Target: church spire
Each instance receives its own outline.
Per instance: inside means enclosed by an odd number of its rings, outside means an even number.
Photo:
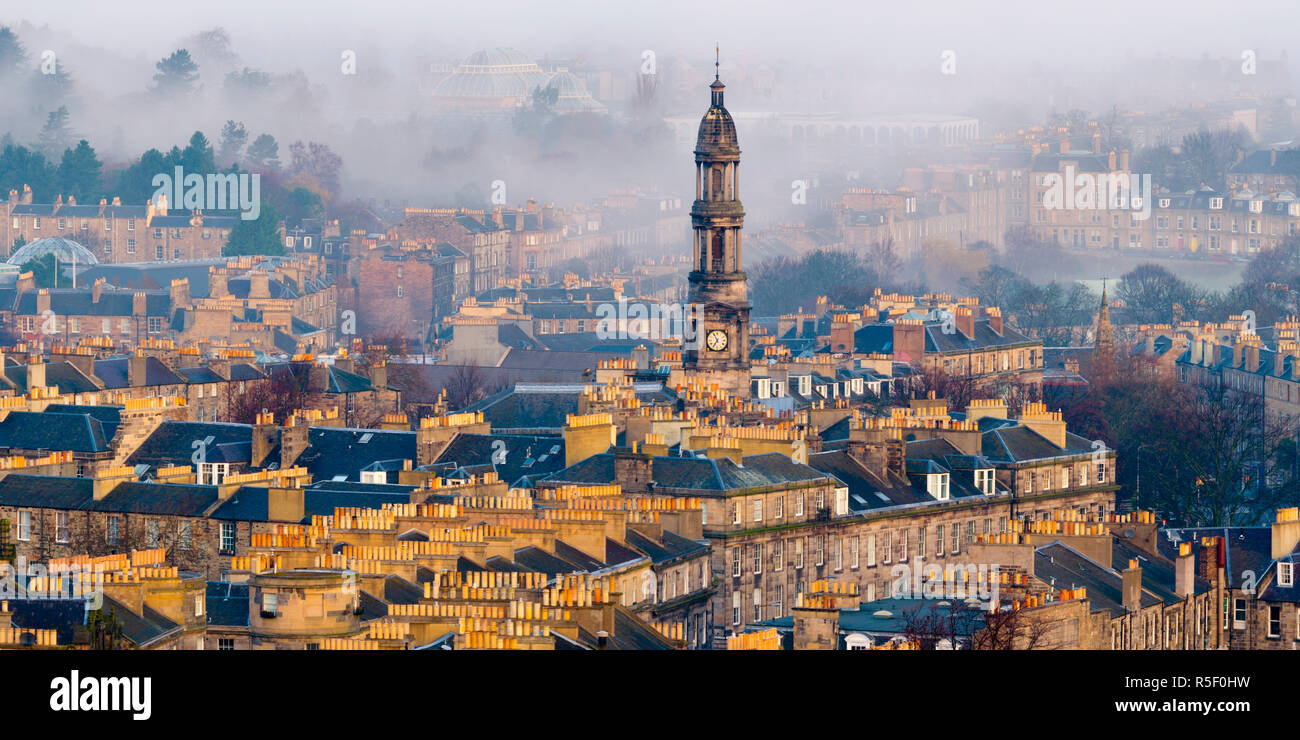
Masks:
[[[1110,318],[1106,284],[1107,279],[1103,278],[1103,289],[1096,327],[1093,354],[1093,368],[1096,373],[1103,373],[1113,369],[1115,358],[1115,351],[1113,329]]]
[[[715,81],[710,85],[711,93],[711,106],[715,108],[724,108],[724,102],[723,93],[725,86],[720,80],[720,47],[715,46]]]

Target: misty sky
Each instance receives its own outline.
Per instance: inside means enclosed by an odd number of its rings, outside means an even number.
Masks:
[[[512,205],[534,196],[546,201],[586,202],[614,188],[655,187],[684,194],[692,189],[688,146],[653,148],[639,132],[624,128],[597,149],[582,139],[565,139],[540,156],[521,154],[507,127],[489,136],[470,124],[459,128],[431,120],[431,90],[440,77],[429,65],[446,68],[478,49],[509,45],[548,67],[576,61],[619,76],[623,97],[608,102],[621,122],[644,50],[653,50],[666,73],[656,110],[665,116],[697,117],[707,108],[713,46],[720,43],[731,111],[858,116],[939,114],[977,117],[987,135],[1045,122],[1048,116],[1079,108],[1095,116],[1109,110],[1207,103],[1165,83],[1146,80],[1145,60],[1163,57],[1234,64],[1245,48],[1255,50],[1262,64],[1279,59],[1300,25],[1300,3],[1264,0],[1243,13],[1221,3],[1125,2],[1056,3],[1003,0],[898,3],[813,0],[600,0],[449,2],[441,0],[298,1],[231,0],[215,3],[136,3],[134,12],[88,0],[35,3],[0,0],[0,22],[15,28],[35,65],[44,49],[54,50],[77,86],[69,125],[78,136],[87,138],[111,167],[124,166],[147,149],[183,145],[196,129],[215,141],[224,122],[233,119],[280,141],[282,158],[293,141],[320,141],[342,156],[344,195],[422,206],[446,205],[457,190],[508,180]],[[776,208],[788,200],[790,181],[830,170],[863,171],[863,185],[894,187],[899,168],[917,163],[879,160],[856,152],[821,152],[818,158],[745,130],[747,197],[755,207],[751,225],[795,217]],[[218,27],[227,30],[235,59],[227,69],[199,65],[200,92],[182,106],[160,107],[145,95],[157,63],[197,33]],[[259,103],[221,96],[225,72],[245,66],[290,79],[277,98]],[[31,143],[44,119],[43,101],[31,100],[0,109],[0,131]],[[340,75],[341,51],[355,51],[359,76]],[[946,49],[956,52],[957,75],[939,75],[940,57]],[[772,79],[766,97],[751,82]],[[1289,54],[1292,80],[1299,54]]]
[[[214,3],[139,3],[140,12],[131,12],[91,0],[34,3],[0,2],[0,15],[8,22],[48,23],[87,44],[136,51],[152,60],[170,51],[176,38],[217,24],[230,30],[239,52],[257,66],[299,65],[310,72],[318,55],[320,66],[335,66],[336,49],[369,47],[377,42],[393,62],[404,53],[444,53],[456,58],[483,46],[514,45],[535,55],[567,56],[579,50],[593,56],[639,53],[643,47],[678,53],[700,48],[704,57],[717,41],[727,53],[774,62],[795,57],[812,64],[853,64],[859,58],[934,56],[935,50],[951,48],[978,58],[1032,59],[1069,65],[1109,56],[1189,55],[1234,56],[1245,47],[1270,57],[1294,42],[1300,3],[1273,0],[1251,3],[1247,13],[1221,3],[1133,2],[1046,3],[1017,0],[918,3],[805,0],[653,0],[602,0],[453,2],[410,0],[369,0],[365,2],[230,0]]]

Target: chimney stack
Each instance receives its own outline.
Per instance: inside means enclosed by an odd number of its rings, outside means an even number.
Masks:
[[[1180,598],[1187,599],[1193,595],[1195,588],[1195,558],[1192,552],[1191,543],[1184,542],[1179,544],[1179,551],[1175,563],[1175,591]]]
[[[133,388],[144,387],[147,383],[147,367],[148,357],[138,349],[128,358],[128,385]]]
[[[46,386],[46,367],[41,356],[38,354],[30,357],[27,367],[26,378],[26,384],[29,391],[34,388]]]
[[[305,420],[300,421],[296,416],[290,416],[286,421],[286,426],[282,427],[280,431],[281,458],[280,465],[281,470],[291,468],[297,459],[309,444],[309,428]]]
[[[262,412],[257,414],[252,430],[251,465],[257,467],[264,467],[271,452],[279,436],[279,429],[275,422],[274,412]]]
[[[1130,559],[1128,568],[1122,572],[1122,604],[1129,612],[1138,612],[1141,607],[1142,581],[1142,570],[1137,559]]]
[[[1300,507],[1292,507],[1277,510],[1275,521],[1271,526],[1271,558],[1278,559],[1293,553],[1300,541]]]

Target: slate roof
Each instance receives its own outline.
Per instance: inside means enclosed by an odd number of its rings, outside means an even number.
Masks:
[[[90,288],[57,288],[49,290],[50,309],[59,315],[70,316],[131,317],[134,310],[134,291],[104,290],[99,301],[95,302]],[[153,317],[168,317],[171,313],[171,300],[169,292],[145,292],[145,315]],[[14,308],[15,315],[41,315],[37,309],[37,291],[28,291],[18,295]]]
[[[142,608],[142,614],[137,614],[128,607],[104,594],[102,611],[106,613],[111,611],[121,626],[123,636],[139,647],[144,647],[181,630],[181,626],[147,605]]]
[[[106,431],[100,420],[87,413],[76,413],[12,411],[0,423],[0,448],[31,450],[55,450],[91,453],[107,451],[114,430]]]
[[[1226,543],[1225,566],[1226,587],[1234,589],[1242,588],[1242,574],[1246,571],[1253,571],[1259,579],[1269,570],[1272,559],[1271,527],[1266,526],[1256,527],[1231,527],[1175,528],[1161,530],[1157,539],[1157,546],[1161,554],[1170,560],[1176,557],[1179,543],[1186,542],[1191,544],[1193,554],[1198,553],[1201,547],[1201,537],[1223,537]]]
[[[309,521],[313,515],[332,515],[336,507],[355,507],[380,508],[385,504],[410,503],[410,493],[337,491],[331,490],[316,490],[307,492],[304,497],[304,521]]]
[[[207,586],[205,611],[208,625],[231,627],[247,627],[249,623],[249,587],[247,583],[238,584],[221,581],[208,581]]]
[[[1227,171],[1232,174],[1282,174],[1294,176],[1300,171],[1300,150],[1277,150],[1275,154],[1272,150],[1260,149],[1251,153],[1238,162],[1229,167]]]
[[[424,596],[424,589],[396,575],[388,575],[383,582],[383,598],[390,604],[418,604]]]
[[[614,632],[608,639],[607,648],[617,650],[666,650],[673,649],[671,643],[647,623],[624,608],[616,606],[614,613]],[[579,636],[590,646],[594,646],[598,643],[595,636],[580,627]]]
[[[372,387],[371,382],[367,377],[354,373],[345,371],[332,365],[326,365],[327,381],[325,393],[350,393],[370,391]],[[297,380],[301,387],[306,387],[308,373],[312,363],[300,362],[281,362],[264,365],[266,375],[273,378],[286,373],[291,373]]]
[[[332,427],[311,427],[308,435],[309,445],[294,463],[307,468],[315,481],[330,480],[343,475],[342,480],[360,481],[360,471],[377,462],[400,460],[416,460],[416,432]]]
[[[540,346],[536,340],[531,337],[516,324],[512,323],[499,323],[498,328],[498,334],[497,341],[502,345],[507,347],[525,349],[536,349]]]
[[[94,364],[95,375],[103,382],[106,388],[113,389],[129,387],[129,357],[96,360]],[[186,383],[185,378],[174,371],[157,357],[146,356],[145,386],[166,385],[182,385]]]
[[[52,629],[56,631],[59,644],[67,644],[72,642],[75,636],[77,626],[85,625],[87,621],[86,599],[73,597],[50,598],[48,594],[41,594],[39,598],[26,598],[21,593],[5,595],[9,608],[13,615],[13,626],[28,630],[43,629]],[[21,586],[15,586],[15,591],[22,591]]]
[[[1003,463],[1013,463],[1072,455],[1085,455],[1093,452],[1092,442],[1072,433],[1066,432],[1066,447],[1058,447],[1030,427],[1017,424],[1000,426],[984,432],[982,436],[982,455],[991,461]]]
[[[628,544],[650,559],[656,565],[699,554],[707,550],[708,545],[681,536],[667,530],[663,531],[661,538],[657,540],[629,527],[626,534]]]
[[[58,387],[60,392],[66,394],[93,392],[101,389],[92,380],[88,378],[72,364],[64,361],[45,362],[45,385]],[[24,394],[28,391],[28,365],[14,365],[4,368],[4,375],[8,385],[12,387],[19,393]]]
[[[536,429],[560,429],[565,425],[567,415],[577,413],[580,392],[548,391],[544,385],[533,391],[520,391],[517,385],[468,406],[465,411],[482,411],[485,419],[495,428]]]
[[[119,484],[101,500],[92,502],[84,508],[94,511],[191,517],[200,517],[218,501],[217,486],[199,485],[145,483],[127,481]]]
[[[192,464],[196,452],[203,449],[210,458],[213,454],[228,458],[218,448],[227,445],[249,444],[251,450],[252,426],[247,424],[166,420],[127,458],[127,464],[145,464],[155,467]],[[195,442],[207,443],[202,447],[196,447]]]
[[[1167,604],[1177,603],[1181,600],[1176,591],[1176,575],[1175,562],[1162,555],[1149,553],[1120,537],[1112,536],[1112,567],[1125,567],[1130,560],[1138,560],[1142,571],[1142,580],[1143,588],[1150,591]],[[1209,584],[1200,578],[1195,578],[1194,588],[1197,593],[1203,593],[1209,589]]]
[[[828,475],[811,467],[795,462],[787,456],[775,452],[743,457],[743,465],[738,465],[729,458],[716,459],[666,456],[654,457],[652,461],[652,479],[657,490],[662,488],[719,492],[825,479]],[[613,453],[602,453],[588,458],[549,476],[548,480],[577,483],[610,483],[613,479]]]
[[[549,475],[565,467],[564,442],[563,437],[505,434],[458,434],[436,459],[435,463],[453,463],[458,466],[477,465],[492,465],[501,480],[513,485],[525,476],[533,477]]]
[[[206,366],[200,366],[181,368],[176,368],[175,372],[188,384],[216,383],[226,381],[222,377],[205,365]]]
[[[937,319],[926,319],[923,323],[926,353],[963,353],[987,349],[1018,346],[1037,343],[1037,340],[1032,339],[1005,324],[1002,334],[993,331],[988,318],[975,318],[973,334],[969,338],[957,330],[949,334],[943,331],[944,321]],[[869,324],[857,330],[854,335],[854,351],[859,354],[874,353],[893,354],[893,324]]]
[[[927,503],[936,501],[924,488],[913,485],[909,478],[891,473],[885,478],[879,477],[842,449],[809,455],[809,465],[843,483],[849,490],[849,508],[854,511],[866,511],[903,505]]]
[[[209,298],[209,267],[214,266],[226,266],[227,257],[209,259],[178,262],[101,263],[79,274],[79,280],[89,285],[102,276],[109,285],[133,291],[138,290],[168,290],[173,279],[184,279],[188,280],[190,295],[194,298]]]
[[[625,356],[638,346],[652,347],[660,343],[648,338],[615,337],[603,338],[595,332],[565,332],[563,333],[543,333],[535,335],[537,342],[552,352],[581,353],[588,355],[587,362],[592,363],[591,353],[606,353],[599,358]],[[594,327],[596,317],[591,317],[592,324]],[[575,358],[575,363],[583,358]]]
[[[45,408],[45,413],[60,413],[87,414],[99,420],[107,429],[110,425],[114,427],[120,424],[120,413],[123,407],[106,405],[51,404]]]
[[[1058,541],[1035,549],[1034,576],[1057,590],[1085,587],[1093,610],[1108,609],[1113,617],[1119,617],[1127,612],[1123,605],[1122,577],[1119,572],[1101,565],[1070,547]],[[1142,608],[1160,603],[1159,598],[1143,590],[1140,601]]]
[[[531,571],[545,573],[549,575],[566,574],[576,572],[584,572],[588,569],[584,566],[547,552],[535,546],[517,549],[514,554],[514,563]]]
[[[1300,572],[1300,558],[1293,554],[1279,558],[1273,565],[1272,579],[1269,584],[1260,595],[1260,600],[1266,602],[1277,602],[1300,603]],[[1277,577],[1277,570],[1280,563],[1291,563],[1292,577],[1291,586],[1282,586]]]
[[[0,506],[78,510],[86,508],[93,500],[93,481],[88,478],[78,478],[12,473],[0,480]]]

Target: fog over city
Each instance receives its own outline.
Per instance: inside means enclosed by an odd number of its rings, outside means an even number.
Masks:
[[[1156,108],[1176,104],[1170,79],[1151,81],[1145,71],[1169,60],[1238,60],[1243,49],[1255,50],[1261,60],[1277,60],[1300,13],[1293,2],[1264,3],[1250,13],[1268,24],[1181,3],[1095,3],[1084,12],[1038,3],[928,3],[920,10],[896,3],[799,2],[651,3],[559,2],[540,10],[533,2],[454,3],[378,2],[323,7],[316,3],[236,1],[209,5],[150,5],[147,10],[122,12],[119,23],[103,23],[88,2],[11,5],[0,15],[16,32],[34,69],[49,49],[72,82],[66,99],[71,133],[89,141],[110,169],[154,148],[165,151],[200,129],[215,143],[226,120],[242,121],[251,137],[269,132],[285,149],[292,141],[322,142],[342,158],[341,197],[417,206],[450,203],[466,185],[486,192],[494,180],[506,182],[508,201],[586,202],[615,188],[648,187],[686,194],[690,187],[689,148],[666,135],[660,117],[698,118],[719,44],[730,109],[737,114],[809,114],[856,118],[887,116],[973,116],[984,136],[1023,128],[1076,109],[1097,117],[1114,108]],[[551,72],[560,67],[607,78],[607,118],[521,143],[513,127],[439,115],[431,95],[440,79],[475,50],[510,46]],[[748,130],[741,120],[752,228],[803,216],[784,204],[791,180],[817,174],[834,178],[853,171],[865,186],[894,187],[903,166],[952,159],[941,152],[910,152],[910,160],[874,147],[803,146]],[[186,47],[199,67],[196,92],[178,103],[147,94],[158,60]],[[54,102],[9,94],[0,124],[19,143],[35,141]],[[653,56],[658,90],[638,109],[636,81],[648,50]],[[247,69],[270,74],[270,85],[250,92],[225,81],[229,73]],[[341,72],[344,51],[355,52],[355,75]],[[1188,85],[1196,82],[1195,64],[1178,72]],[[946,51],[956,73],[940,74]],[[218,28],[224,36],[199,37]]]

